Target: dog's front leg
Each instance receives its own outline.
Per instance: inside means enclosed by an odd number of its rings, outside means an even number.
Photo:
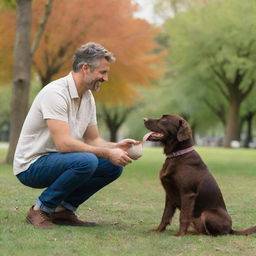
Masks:
[[[182,195],[181,200],[180,220],[180,223],[179,232],[174,235],[178,236],[182,236],[187,234],[187,231],[192,219],[192,217],[195,201],[196,194],[194,193],[188,193],[190,194],[186,194]]]
[[[161,232],[165,230],[167,225],[169,225],[171,222],[171,220],[175,212],[176,208],[173,202],[170,197],[166,194],[165,202],[165,206],[163,214],[162,219],[158,227],[151,230],[154,231]]]

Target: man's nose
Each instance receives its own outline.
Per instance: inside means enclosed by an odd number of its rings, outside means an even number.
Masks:
[[[108,75],[106,74],[105,75],[104,74],[102,78],[104,81],[108,81]]]
[[[106,74],[104,75],[102,75],[101,81],[103,82],[108,81],[108,75]]]

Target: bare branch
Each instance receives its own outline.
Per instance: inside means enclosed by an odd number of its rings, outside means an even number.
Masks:
[[[245,99],[252,90],[255,84],[255,80],[252,80],[247,89],[243,92],[242,91],[242,95],[241,98],[244,99]]]
[[[227,87],[229,88],[230,86],[230,81],[227,79],[225,71],[223,69],[219,70],[218,70],[212,65],[210,66],[216,76],[222,81],[223,81],[223,84]]]
[[[37,32],[31,47],[31,56],[33,56],[35,52],[38,47],[42,36],[47,23],[47,21],[51,12],[51,10],[52,4],[54,0],[48,0],[48,1],[45,5],[45,9],[44,16],[41,21],[37,30]]]
[[[235,77],[233,83],[233,85],[237,86],[237,89],[241,83],[243,79],[246,74],[247,71],[244,71],[241,75],[240,69],[238,68],[235,73]]]
[[[216,107],[212,104],[206,99],[203,99],[203,100],[205,103],[211,110],[220,120],[223,124],[224,126],[226,122],[225,115],[224,107],[221,103],[218,107]]]
[[[218,89],[226,99],[228,101],[230,101],[230,98],[228,94],[222,87],[220,83],[216,81],[214,84],[216,85]]]

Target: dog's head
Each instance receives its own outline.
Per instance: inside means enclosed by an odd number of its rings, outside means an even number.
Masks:
[[[143,139],[145,141],[159,141],[165,144],[167,140],[168,141],[175,141],[180,142],[191,139],[192,137],[192,132],[190,127],[186,120],[181,117],[177,115],[163,115],[162,117],[158,119],[146,118],[144,119],[144,123],[146,128],[152,132],[146,134]]]

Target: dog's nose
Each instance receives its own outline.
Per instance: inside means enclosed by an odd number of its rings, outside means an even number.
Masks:
[[[144,118],[144,122],[148,121],[148,118]]]

